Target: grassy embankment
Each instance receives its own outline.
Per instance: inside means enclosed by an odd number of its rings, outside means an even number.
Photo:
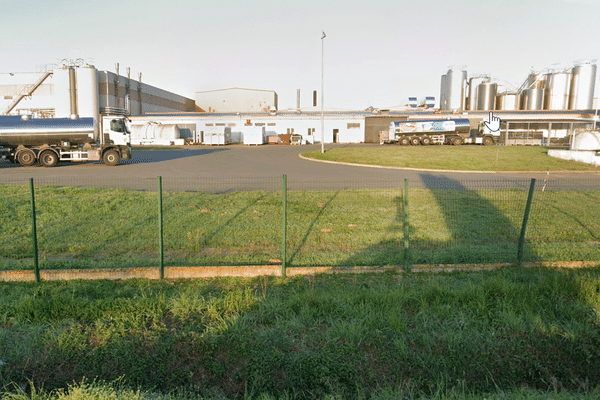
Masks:
[[[249,398],[359,398],[388,399],[404,398],[473,399],[536,398],[597,398],[600,392],[600,269],[560,270],[510,268],[497,271],[443,274],[374,274],[312,277],[159,281],[133,280],[119,282],[99,281],[42,282],[38,284],[0,283],[0,385],[9,391],[32,384],[39,390],[35,399],[47,399],[51,390],[68,387],[82,399],[107,399],[112,385],[90,384],[94,379],[109,382],[121,377],[130,391],[120,391],[131,398],[158,398],[158,393],[168,393],[176,400],[204,394],[208,399],[242,396]],[[88,384],[79,385],[85,376]],[[96,390],[96,395],[82,393]]]
[[[381,166],[426,169],[477,171],[496,171],[500,172],[511,171],[593,171],[598,172],[599,168],[586,164],[549,157],[547,148],[530,146],[478,146],[472,145],[458,146],[399,146],[395,145],[373,146],[353,146],[331,148],[322,153],[318,150],[306,152],[302,155],[314,159]]]
[[[114,189],[87,189],[67,187],[38,187],[36,191],[37,221],[41,269],[141,267],[158,266],[158,217],[156,193]],[[403,189],[396,188],[387,190],[310,191],[288,193],[288,261],[290,266],[310,266],[403,265]],[[282,206],[281,192],[250,191],[217,195],[198,192],[167,192],[163,198],[166,265],[181,266],[210,265],[262,265],[279,262],[281,255]],[[434,190],[410,189],[409,194],[411,262],[437,264],[514,262],[527,194],[526,190]],[[600,229],[600,191],[536,191],[528,228],[526,261],[575,261],[598,260]],[[29,193],[28,187],[0,186],[0,266],[3,270],[32,268]]]

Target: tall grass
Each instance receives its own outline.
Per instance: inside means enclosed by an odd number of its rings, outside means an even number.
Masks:
[[[473,398],[517,393],[540,398],[544,393],[596,395],[600,384],[600,269],[570,271],[510,268],[498,271],[432,275],[395,273],[281,278],[186,280],[158,282],[145,280],[77,282],[43,282],[39,285],[0,283],[0,385],[28,387],[29,382],[44,390],[63,389],[85,377],[109,382],[123,377],[128,387],[165,394],[184,389],[186,394],[281,398],[421,398]]]
[[[157,193],[131,190],[40,186],[36,190],[38,237],[42,269],[158,266],[158,226]],[[289,191],[287,198],[287,253],[289,266],[327,266],[400,265],[403,259],[404,221],[404,192],[393,186],[389,189],[322,191]],[[262,265],[281,262],[282,212],[282,193],[275,191],[245,191],[223,194],[212,194],[201,192],[164,192],[165,264],[176,266],[216,265]],[[411,262],[428,264],[514,262],[527,194],[523,189],[469,189],[449,180],[449,188],[409,189]],[[600,199],[598,190],[576,191],[536,191],[527,238],[526,261],[600,261]],[[0,186],[0,224],[7,229],[0,230],[0,269],[30,269],[32,264],[28,187]]]

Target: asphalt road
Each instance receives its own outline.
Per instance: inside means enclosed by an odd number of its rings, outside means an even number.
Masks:
[[[4,161],[0,161],[0,184],[26,184],[32,177],[37,185],[118,187],[141,190],[156,190],[158,176],[162,176],[164,190],[204,190],[214,192],[255,189],[276,190],[281,189],[282,175],[287,175],[288,190],[334,190],[347,188],[402,187],[406,178],[412,188],[452,188],[487,189],[518,188],[527,189],[532,178],[537,179],[537,189],[589,189],[600,190],[600,173],[463,173],[374,168],[323,163],[300,159],[300,153],[315,149],[320,149],[320,145],[300,146],[265,145],[259,146],[228,145],[230,146],[158,150],[134,150],[132,160],[125,161],[119,166],[111,167],[98,163],[72,163],[62,162],[54,168],[46,168],[38,165],[25,167]],[[326,145],[341,147],[358,145]]]

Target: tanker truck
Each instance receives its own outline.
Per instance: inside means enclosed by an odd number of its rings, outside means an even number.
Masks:
[[[460,118],[456,119],[407,120],[401,121],[394,121],[390,123],[389,131],[381,131],[380,144],[387,143],[396,143],[402,145],[418,145],[445,144],[460,145],[466,143],[488,145],[492,145],[496,143],[500,135],[500,131],[490,131],[485,125],[483,121],[479,123],[477,131],[471,132],[471,121],[466,118]]]
[[[46,167],[53,167],[60,161],[103,161],[105,165],[115,166],[123,159],[131,159],[131,136],[126,122],[126,118],[122,116],[100,116],[97,121],[93,117],[71,118],[32,118],[28,115],[18,116],[0,116],[0,156],[25,166],[30,166],[37,162]]]

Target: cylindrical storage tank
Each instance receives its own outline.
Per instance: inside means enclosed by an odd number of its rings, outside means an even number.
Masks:
[[[98,73],[94,66],[85,66],[77,69],[78,103],[79,115],[83,117],[92,117],[98,120],[99,108]]]
[[[495,83],[486,82],[478,85],[477,92],[477,110],[494,110],[496,102],[497,86],[499,86]]]
[[[567,71],[563,72],[558,72],[550,74],[549,75],[546,82],[546,87],[544,109],[553,110],[567,110],[569,103],[569,94],[571,82],[571,73]]]
[[[446,110],[461,110],[465,108],[467,74],[467,70],[457,69],[449,69],[446,75],[446,95],[447,99],[446,104]]]
[[[477,89],[479,84],[489,81],[489,77],[485,76],[474,76],[469,79],[468,102],[468,110],[477,110]]]
[[[441,78],[440,99],[440,110],[447,110],[447,94],[446,89],[447,77],[444,73]]]
[[[545,89],[546,85],[546,80],[548,75],[540,72],[531,72],[528,76],[523,86],[523,90],[532,89]]]
[[[588,63],[577,65],[572,68],[572,74],[570,92],[569,109],[577,110],[579,109],[588,110],[593,108],[593,100],[595,85],[597,65],[590,62]]]
[[[520,102],[520,98],[518,94],[513,92],[505,92],[497,95],[496,100],[496,110],[519,110]]]
[[[521,110],[543,110],[544,94],[544,89],[527,89],[522,91],[521,106]]]
[[[53,81],[53,91],[55,114],[55,118],[69,118],[71,115],[71,106],[70,91],[69,66],[64,66],[59,69],[54,69],[52,81]]]

